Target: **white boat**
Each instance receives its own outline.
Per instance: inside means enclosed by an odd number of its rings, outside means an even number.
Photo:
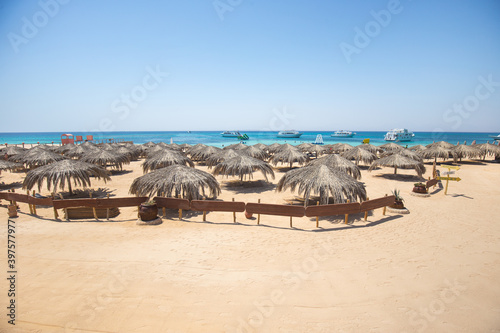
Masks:
[[[238,137],[242,136],[240,132],[238,131],[225,131],[220,134],[224,137]]]
[[[332,134],[330,135],[333,137],[352,137],[357,133],[351,132],[353,131],[340,130],[338,131],[336,131]]]
[[[500,134],[496,136],[489,136],[495,140],[500,140]]]
[[[280,131],[277,136],[277,137],[282,138],[298,138],[304,133],[301,133],[295,130],[283,130],[285,131]]]
[[[406,141],[410,141],[414,138],[414,133],[409,131],[406,129],[393,129],[389,131],[388,131],[384,137],[385,142],[386,141],[394,141],[399,142]]]

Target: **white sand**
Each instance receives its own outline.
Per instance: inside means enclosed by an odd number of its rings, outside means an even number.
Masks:
[[[411,171],[399,170],[410,178],[405,181],[388,179],[379,175],[392,173],[390,167],[362,175],[370,198],[380,197],[395,188],[400,188],[410,215],[399,215],[376,211],[364,222],[361,215],[350,216],[350,225],[343,224],[343,217],[320,219],[320,229],[315,229],[315,218],[294,218],[294,229],[290,229],[288,217],[261,216],[261,226],[237,213],[237,224],[232,223],[232,213],[209,213],[205,224],[200,214],[189,214],[179,222],[174,211],[159,226],[136,226],[136,208],[122,208],[120,215],[110,221],[53,221],[52,208],[38,208],[39,218],[30,216],[28,206],[22,203],[20,217],[16,219],[17,271],[17,314],[15,327],[8,324],[4,313],[0,322],[1,332],[406,332],[500,332],[500,226],[498,202],[500,195],[500,165],[489,163],[478,165],[464,163],[456,174],[463,181],[450,183],[447,197],[442,189],[426,199],[409,195],[414,182]],[[276,193],[271,186],[250,188],[224,187],[220,199],[250,202],[283,203],[294,193]],[[92,186],[110,188],[115,196],[126,196],[132,180],[142,174],[139,161],[124,168],[134,172],[112,177],[109,183],[94,182]],[[4,217],[1,231],[2,265],[6,273],[7,211],[4,200],[0,212]],[[22,180],[23,173],[2,172],[1,180],[7,184]],[[1,279],[2,309],[6,313],[8,281]],[[274,185],[284,174],[278,171]]]

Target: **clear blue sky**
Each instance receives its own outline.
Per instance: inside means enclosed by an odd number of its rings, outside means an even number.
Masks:
[[[276,130],[284,128],[303,130],[386,130],[396,127],[405,127],[415,131],[475,131],[500,132],[500,0],[391,1],[221,0],[122,1],[72,0],[6,1],[0,4],[0,107],[1,113],[0,132],[33,131],[152,130]]]

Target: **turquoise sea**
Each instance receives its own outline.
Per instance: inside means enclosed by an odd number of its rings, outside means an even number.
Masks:
[[[179,144],[184,143],[192,144],[202,143],[219,147],[226,146],[238,142],[238,138],[226,138],[221,136],[221,131],[153,131],[149,132],[141,131],[126,131],[122,132],[72,132],[73,136],[80,135],[84,138],[88,135],[93,135],[95,141],[113,139],[119,141],[131,141],[137,144],[141,144],[151,141],[157,143],[162,141],[166,143],[174,142]],[[244,143],[251,145],[258,143],[269,144],[276,143],[288,143],[295,145],[305,142],[314,142],[318,134],[322,135],[325,144],[346,143],[353,145],[361,144],[364,139],[369,138],[371,144],[378,145],[386,143],[383,139],[386,132],[378,131],[361,131],[351,138],[337,138],[329,136],[334,132],[314,131],[305,131],[300,138],[294,139],[277,138],[277,132],[241,131],[250,137]],[[500,133],[447,132],[414,132],[416,137],[410,142],[399,143],[410,147],[419,144],[426,145],[435,141],[447,141],[455,145],[457,142],[471,144],[475,139],[477,144],[495,141],[489,136],[495,136]],[[27,133],[0,133],[0,144],[20,144],[24,143],[29,147],[34,144],[60,144],[62,132],[29,132]]]

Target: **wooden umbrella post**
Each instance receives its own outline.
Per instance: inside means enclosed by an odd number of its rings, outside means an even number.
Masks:
[[[203,222],[207,221],[206,220],[206,212],[204,209],[203,214]],[[205,200],[205,198],[202,199]]]
[[[260,223],[260,214],[258,214],[257,217],[257,225],[261,224]],[[258,202],[259,203],[261,203],[261,199],[259,197]]]
[[[54,206],[53,208],[54,214],[54,218],[57,220],[59,218],[57,210]],[[51,196],[52,198],[53,201],[55,198],[55,196],[53,192]]]
[[[386,208],[388,207],[384,206],[383,209],[383,215],[387,214],[386,213]],[[389,195],[385,194],[385,198],[386,197]]]
[[[108,207],[106,210],[106,220],[109,220],[109,214],[110,210]],[[110,196],[108,192],[107,197],[108,200]]]
[[[319,216],[316,216],[316,228],[319,228]],[[317,203],[317,206],[319,206],[319,200]]]
[[[364,221],[367,221],[368,213],[368,211],[369,210],[365,211],[364,217]],[[367,197],[366,200],[367,201],[370,199]]]
[[[163,207],[162,210],[162,214],[165,219],[166,217],[166,207]],[[162,195],[162,197],[165,197],[165,192],[163,192]]]
[[[349,214],[345,214],[345,224],[348,224],[348,220]],[[351,200],[347,199],[347,203],[350,203],[350,201]]]
[[[69,217],[68,213],[67,208],[63,208],[64,216],[65,219],[69,221]],[[64,200],[64,199],[61,193],[59,193],[60,199],[63,200]]]
[[[236,212],[233,211],[233,222],[236,223]],[[232,199],[233,203],[235,200],[233,197]]]
[[[36,204],[33,204],[32,207],[33,207],[33,211],[34,215],[37,215],[36,206]],[[33,190],[33,197],[35,197],[35,190]]]
[[[179,216],[179,220],[182,220],[183,212],[182,214],[182,209],[180,209],[178,210]],[[179,195],[176,197],[180,198],[180,195]]]
[[[97,212],[96,211],[96,207],[92,207],[93,213],[94,218],[97,220],[98,220]],[[89,193],[90,199],[92,199],[92,193],[90,190]]]
[[[32,214],[33,216],[33,210],[32,205],[28,203],[29,208],[31,216]],[[27,196],[29,197],[30,195],[29,190],[27,190]]]
[[[292,221],[292,216],[290,216],[290,228],[293,228]]]

